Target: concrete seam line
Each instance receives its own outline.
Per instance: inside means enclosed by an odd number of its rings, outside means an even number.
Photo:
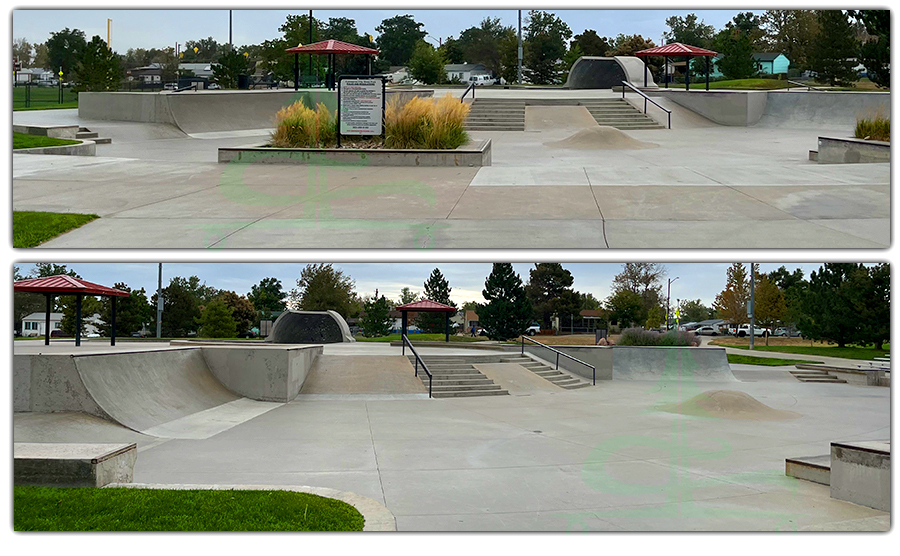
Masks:
[[[316,487],[296,485],[264,485],[242,484],[229,485],[219,484],[172,484],[150,483],[111,483],[102,488],[130,488],[184,490],[280,490],[312,494],[342,501],[352,506],[360,512],[365,519],[364,531],[396,531],[396,523],[394,515],[382,504],[371,498],[347,491],[341,491],[325,487]]]

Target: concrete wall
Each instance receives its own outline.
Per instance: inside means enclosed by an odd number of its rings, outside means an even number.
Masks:
[[[818,147],[817,162],[821,164],[850,163],[890,163],[890,142],[866,140],[851,138],[827,137],[818,137]]]
[[[49,155],[91,156],[96,156],[96,143],[93,141],[85,140],[78,144],[30,148],[26,149],[16,149],[13,153],[20,154]]]
[[[596,366],[596,380],[613,380],[613,351],[611,347],[601,346],[553,346],[558,350],[584,362]],[[567,358],[559,357],[559,366],[565,370],[589,380],[593,379],[591,369]],[[556,362],[556,354],[542,347],[532,344],[527,344],[525,350],[526,352],[534,355],[552,364]]]
[[[15,355],[13,365],[14,411],[43,413],[60,412],[82,412],[103,418],[109,419],[107,413],[100,408],[86,388],[76,368],[73,357],[66,355]]]
[[[880,114],[886,117],[891,116],[891,93],[867,92],[781,91],[768,91],[765,113],[758,124],[765,127],[785,127],[799,129],[818,129],[829,128],[846,130],[846,136],[852,135],[858,117],[869,116]]]
[[[831,497],[887,512],[891,511],[890,445],[888,441],[880,442],[831,443],[831,473],[830,477]]]
[[[287,402],[295,398],[299,392],[315,360],[323,351],[322,346],[306,346],[284,347],[258,346],[243,347],[231,345],[227,346],[203,346],[201,350],[211,372],[225,387],[239,395],[256,400],[266,401]]]
[[[647,347],[613,346],[613,380],[683,380],[687,379],[702,382],[731,382],[736,380],[731,371],[724,348],[676,347]]]
[[[682,89],[657,89],[651,92],[647,92],[648,96],[662,96],[720,125],[733,126],[751,126],[757,124],[765,111],[767,99],[767,91],[686,91]]]

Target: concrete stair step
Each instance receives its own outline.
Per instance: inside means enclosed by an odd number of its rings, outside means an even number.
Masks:
[[[558,386],[563,387],[576,385],[582,383],[582,381],[577,379],[568,379],[570,380],[565,380],[551,381]]]
[[[458,391],[433,392],[433,397],[436,398],[470,397],[487,396],[509,395],[509,392],[505,390],[470,391],[469,391],[462,390]]]
[[[76,139],[93,139],[99,137],[99,135],[97,132],[83,131],[78,131],[76,134]]]
[[[846,380],[836,378],[832,379],[815,378],[813,379],[802,379],[801,381],[805,383],[846,383]]]
[[[547,371],[534,371],[537,375],[548,379],[554,377],[567,376],[560,371],[556,370],[549,370]]]
[[[579,389],[591,386],[591,384],[586,382],[579,382],[574,384],[562,386],[565,389],[570,390]]]
[[[459,385],[433,386],[433,392],[460,391],[483,391],[496,390],[500,389],[500,386],[492,383],[484,385],[473,384]]]
[[[110,138],[96,138],[92,140],[97,144],[110,144],[112,143],[112,139]]]
[[[524,131],[524,126],[517,126],[519,127],[511,126],[465,126],[465,130],[476,131]]]
[[[459,385],[473,386],[476,385],[492,385],[493,383],[491,379],[483,378],[473,378],[445,380],[439,380],[435,378],[433,382],[433,387],[445,387]]]
[[[826,455],[799,457],[785,459],[785,475],[825,485],[830,485],[831,459],[831,454]]]

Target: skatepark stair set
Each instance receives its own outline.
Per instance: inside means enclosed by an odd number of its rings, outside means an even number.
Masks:
[[[599,125],[612,127],[622,130],[662,129],[666,128],[621,98],[573,99],[522,99],[483,98],[474,100],[466,124],[466,129],[470,131],[525,131],[525,112],[527,106],[584,106]]]

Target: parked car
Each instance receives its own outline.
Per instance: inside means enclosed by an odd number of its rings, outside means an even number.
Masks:
[[[167,90],[176,90],[178,87],[177,83],[172,82],[164,84],[164,89]]]
[[[490,86],[495,84],[497,80],[493,77],[488,75],[474,75],[469,78],[469,83],[478,86]]]
[[[743,324],[738,327],[736,335],[739,337],[744,337],[749,335],[750,331],[750,324]],[[770,334],[770,330],[766,328],[762,328],[754,326],[753,332],[754,336],[764,336]]]
[[[701,326],[694,331],[696,334],[701,335],[718,336],[718,330],[711,326]]]
[[[526,329],[525,334],[529,336],[534,336],[540,333],[540,325],[537,323],[533,323]]]
[[[146,334],[142,333],[144,332],[137,331],[139,332],[133,332],[131,335],[131,337],[142,338],[146,337]]]
[[[215,83],[210,83],[207,88],[211,90],[217,90],[221,89],[221,86],[219,84]]]
[[[795,329],[789,329],[785,327],[777,327],[772,334],[773,336],[788,337],[801,337],[802,335],[800,331]]]

